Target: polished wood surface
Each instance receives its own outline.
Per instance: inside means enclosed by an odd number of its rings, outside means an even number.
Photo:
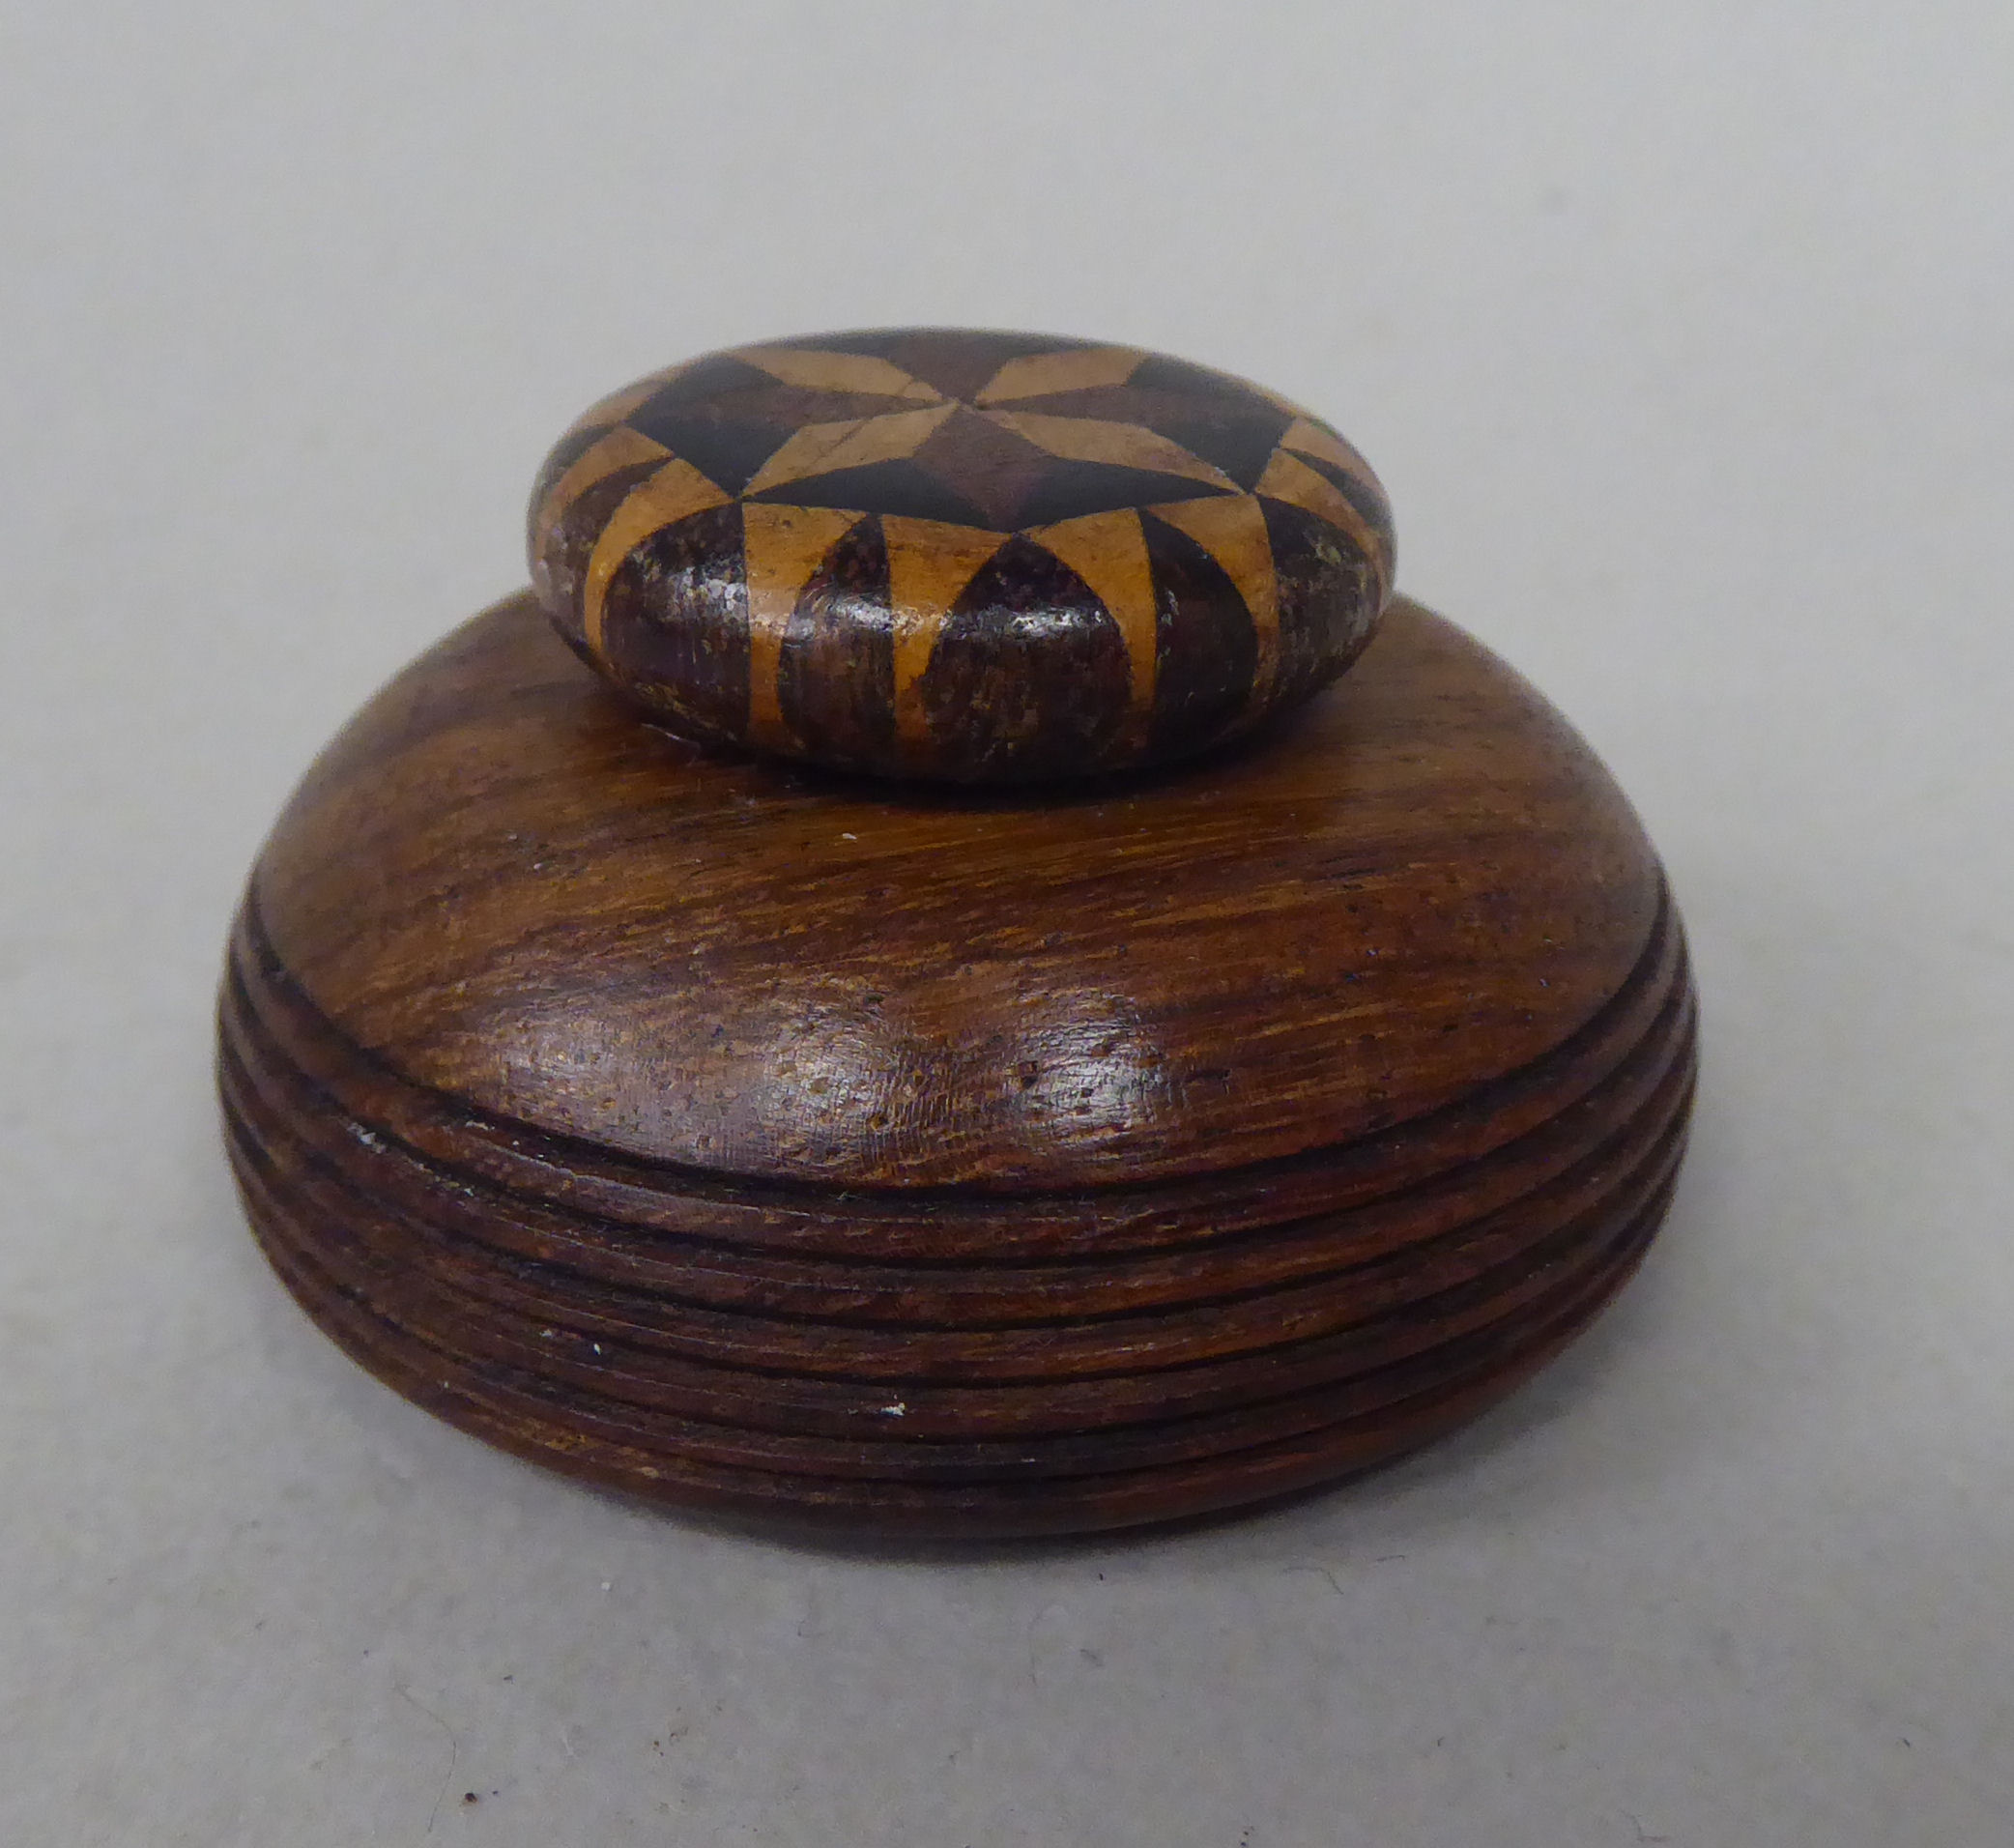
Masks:
[[[1694,1013],[1679,925],[1644,834],[1597,761],[1531,689],[1465,634],[1401,599],[1352,673],[1264,737],[1165,771],[1036,794],[909,788],[705,749],[649,726],[569,655],[525,595],[479,617],[410,668],[322,756],[276,826],[245,895],[222,1001],[221,1073],[232,1153],[252,1223],[282,1278],[332,1337],[390,1384],[472,1430],[554,1466],[677,1503],[885,1531],[971,1535],[1060,1531],[1174,1517],[1347,1475],[1424,1442],[1500,1397],[1580,1329],[1634,1268],[1667,1203],[1691,1100]]]
[[[256,894],[277,953],[338,1030],[421,1083],[496,1112],[632,1154],[699,1169],[843,1186],[1039,1188],[1166,1178],[1336,1146],[1442,1106],[1556,1047],[1618,992],[1650,937],[1661,896],[1657,869],[1633,814],[1575,736],[1533,691],[1451,626],[1403,603],[1364,668],[1261,742],[1152,777],[1008,798],[830,777],[711,753],[641,725],[556,645],[523,599],[464,629],[392,683],[326,752],[281,819],[260,863]]]
[[[1249,382],[1143,350],[1032,334],[904,328],[774,341],[702,357],[624,388],[587,412],[552,450],[531,500],[529,546],[534,589],[562,637],[628,696],[682,734],[835,767],[959,783],[1018,784],[1171,761],[1248,731],[1333,680],[1367,642],[1394,582],[1391,507],[1371,469],[1338,431]]]

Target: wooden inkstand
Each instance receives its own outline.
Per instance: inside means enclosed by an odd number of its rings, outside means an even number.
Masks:
[[[250,1222],[276,1271],[322,1328],[380,1379],[458,1426],[542,1463],[673,1504],[884,1533],[999,1536],[1116,1527],[1226,1508],[1364,1470],[1432,1439],[1502,1397],[1581,1331],[1632,1272],[1667,1207],[1691,1105],[1695,1013],[1677,917],[1642,827],[1597,760],[1528,684],[1459,629],[1392,592],[1391,514],[1371,470],[1327,424],[1241,380],[1127,347],[924,329],[819,337],[715,354],[643,381],[588,412],[549,459],[532,501],[532,589],[473,619],[386,686],[316,762],[262,851],[236,927],[221,1004],[221,1083],[230,1149]]]

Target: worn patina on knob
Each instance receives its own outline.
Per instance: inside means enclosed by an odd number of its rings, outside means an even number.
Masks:
[[[913,778],[996,784],[1088,774],[1176,759],[1239,735],[1309,697],[1344,670],[1369,640],[1393,586],[1391,509],[1375,475],[1342,436],[1301,408],[1232,376],[1136,348],[1025,334],[926,329],[840,333],[745,346],[656,373],[595,405],[561,438],[539,476],[530,512],[533,588],[561,635],[615,684],[678,733],[836,767]]]

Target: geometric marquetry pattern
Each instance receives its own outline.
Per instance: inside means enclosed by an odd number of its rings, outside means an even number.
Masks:
[[[537,595],[563,637],[619,686],[685,733],[860,770],[972,781],[1012,781],[1111,769],[1177,756],[1243,731],[1333,679],[1367,643],[1393,586],[1390,506],[1373,473],[1339,434],[1295,406],[1239,379],[1137,349],[1040,336],[950,330],[897,330],[762,344],[711,355],[648,377],[592,407],[553,449],[532,497],[530,549]]]

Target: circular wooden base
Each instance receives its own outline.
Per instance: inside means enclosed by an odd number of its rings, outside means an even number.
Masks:
[[[256,871],[234,936],[221,1004],[220,1075],[230,1151],[250,1222],[278,1274],[323,1329],[382,1380],[464,1429],[556,1468],[676,1504],[890,1533],[976,1537],[1066,1532],[1169,1519],[1280,1494],[1386,1461],[1475,1415],[1558,1351],[1628,1278],[1666,1209],[1691,1107],[1695,1015],[1678,921],[1635,823],[1586,749],[1485,650],[1411,605],[1291,737],[1077,805],[1074,826],[1103,856],[1087,867],[1025,851],[1058,809],[921,798],[705,756],[636,725],[560,650],[523,598],[478,619],[392,686],[311,774]],[[1180,828],[1228,803],[1236,840],[1276,861],[1235,909],[1114,857],[1113,842]],[[963,940],[918,924],[947,851],[989,861],[1006,836],[1018,874]],[[442,757],[505,722],[547,753],[507,788],[441,779]],[[721,932],[754,933],[780,884],[814,924],[871,887],[855,938],[791,932],[737,962]],[[954,1008],[871,1044],[833,1031],[849,995],[883,1020],[907,980]],[[741,862],[716,898],[679,856],[709,818],[735,813]],[[1073,1008],[1088,1025],[1071,1108],[1041,1112]],[[1013,990],[1022,912],[1045,922],[1046,986]],[[879,855],[820,864],[879,819],[892,830]],[[1129,987],[1106,954],[1120,924],[1143,946]],[[1253,936],[1271,938],[1275,977],[1235,980]],[[701,993],[704,979],[724,1036],[679,1034]],[[762,1037],[781,983],[803,1026]],[[1161,1088],[1096,1089],[1118,1058]],[[677,1008],[637,976],[656,959]],[[712,1163],[690,1124],[715,1124]]]

